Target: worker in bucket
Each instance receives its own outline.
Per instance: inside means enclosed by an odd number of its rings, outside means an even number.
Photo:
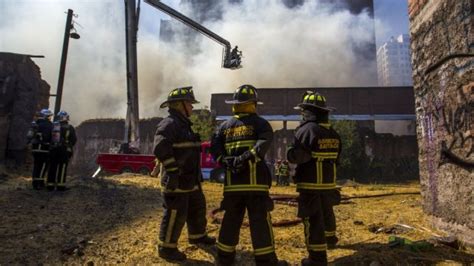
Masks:
[[[219,234],[217,245],[217,265],[230,265],[234,263],[236,252],[236,247],[239,241],[239,234],[246,209],[248,214],[254,253],[256,265],[287,265],[286,261],[278,261],[275,251],[273,232],[270,213],[273,209],[273,202],[269,196],[269,191],[272,181],[272,177],[264,159],[273,139],[273,131],[268,121],[257,115],[256,106],[259,102],[256,88],[251,85],[242,85],[234,92],[232,100],[226,100],[226,104],[232,104],[233,117],[221,124],[212,138],[211,145],[211,152],[215,160],[227,168],[224,186],[224,197],[220,207],[225,211]]]
[[[326,106],[326,101],[325,97],[316,92],[309,91],[304,94],[302,102],[294,109],[300,109],[303,120],[295,132],[294,140],[287,152],[288,161],[296,164],[295,182],[299,193],[298,206],[298,216],[303,219],[306,244],[309,256],[302,260],[302,265],[327,265],[327,251],[328,245],[333,245],[337,242],[335,217],[332,206],[339,204],[340,198],[339,192],[336,188],[336,167],[341,151],[341,140],[339,135],[331,126],[328,120],[329,112],[333,109]]]
[[[51,136],[53,125],[51,121],[51,118],[53,114],[49,109],[43,109],[36,114],[36,120],[32,122],[31,128],[29,130],[27,134],[28,143],[31,144],[32,149],[33,159],[32,183],[33,189],[38,190],[44,187],[49,167],[49,152],[51,140]]]
[[[194,96],[192,86],[173,89],[169,94],[166,101],[161,104],[160,108],[168,108],[169,116],[165,118],[158,124],[154,139],[154,153],[156,157],[162,164],[161,180],[164,212],[160,228],[158,249],[158,253],[161,258],[172,261],[186,261],[186,255],[177,249],[177,245],[183,226],[187,223],[189,243],[194,244],[200,244],[211,245],[215,244],[215,238],[207,236],[206,201],[201,187],[202,175],[200,165],[200,159],[201,143],[199,135],[192,131],[190,118],[194,104],[198,103]]]
[[[77,141],[75,130],[73,126],[69,124],[69,114],[65,111],[59,111],[53,124],[51,141],[50,156],[50,169],[48,173],[48,177],[46,186],[48,190],[52,191],[56,188],[59,191],[66,191],[66,180],[68,164],[73,154],[73,148]]]

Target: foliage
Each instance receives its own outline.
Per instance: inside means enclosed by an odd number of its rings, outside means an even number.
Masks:
[[[200,136],[202,141],[210,140],[211,137],[216,125],[215,120],[210,111],[206,109],[200,109],[198,110],[194,110],[190,118],[190,119],[193,124],[192,128],[194,132],[198,133]]]
[[[363,175],[367,167],[367,159],[364,151],[364,147],[360,138],[360,136],[357,130],[357,125],[356,121],[341,120],[339,121],[332,121],[331,123],[340,136],[342,143],[342,149],[341,156],[339,161],[338,174],[338,178],[354,179]]]

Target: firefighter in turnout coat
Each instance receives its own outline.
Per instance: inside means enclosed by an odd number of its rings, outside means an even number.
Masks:
[[[176,88],[170,92],[166,101],[159,108],[169,107],[169,115],[158,124],[154,139],[154,154],[162,164],[161,180],[164,212],[160,228],[158,251],[159,256],[167,260],[176,261],[186,261],[186,255],[177,249],[177,243],[185,223],[187,223],[189,242],[193,244],[200,244],[214,245],[215,239],[207,236],[206,203],[201,186],[202,177],[200,163],[201,142],[198,134],[195,134],[191,128],[192,124],[189,119],[193,108],[192,104],[198,103],[195,98],[191,87]]]
[[[298,201],[298,216],[303,219],[306,244],[309,256],[302,260],[302,265],[327,265],[327,251],[328,244],[335,244],[337,240],[335,233],[336,226],[333,206],[339,204],[340,198],[339,192],[336,188],[336,164],[339,158],[341,147],[341,138],[328,122],[328,114],[333,109],[326,107],[326,98],[315,92],[307,92],[303,97],[303,102],[294,108],[301,110],[303,120],[295,132],[294,142],[287,152],[287,157],[290,162],[297,164],[295,175],[297,190],[300,194]]]
[[[66,180],[68,163],[73,154],[73,147],[76,143],[77,139],[74,127],[69,124],[69,114],[64,111],[60,111],[57,115],[57,120],[53,124],[50,155],[50,169],[48,173],[47,185],[47,189],[51,191],[55,188],[59,191],[66,191],[66,185],[65,187]]]
[[[230,265],[234,262],[239,235],[245,212],[247,209],[256,265],[286,265],[286,262],[278,261],[276,254],[270,213],[273,209],[273,203],[269,196],[269,190],[272,180],[271,173],[265,162],[264,157],[272,142],[273,136],[273,130],[268,122],[256,114],[256,105],[258,101],[256,88],[251,85],[242,85],[235,92],[232,100],[226,100],[226,104],[232,104],[233,117],[221,124],[213,136],[211,143],[211,152],[215,160],[226,168],[226,174],[224,184],[224,197],[220,207],[225,211],[219,234],[217,245],[218,252],[217,265]]]
[[[50,120],[53,114],[50,110],[46,109],[42,109],[37,115],[37,119],[33,122],[29,131],[27,135],[28,143],[31,143],[34,162],[33,161],[32,182],[33,189],[38,190],[44,187],[46,180],[47,173],[49,168],[49,152],[51,140],[51,136],[53,125]]]

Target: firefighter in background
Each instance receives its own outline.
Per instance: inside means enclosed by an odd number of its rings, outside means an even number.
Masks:
[[[279,159],[275,162],[274,167],[274,174],[276,181],[276,185],[280,185],[280,172],[281,160]]]
[[[290,162],[297,164],[295,178],[297,190],[300,194],[298,201],[298,216],[303,219],[306,244],[309,256],[302,260],[302,265],[327,265],[327,251],[328,244],[334,244],[337,239],[335,232],[336,227],[333,206],[339,203],[340,195],[336,188],[336,164],[339,158],[341,147],[341,138],[328,122],[329,112],[333,109],[326,107],[326,98],[315,92],[306,92],[301,103],[294,109],[300,109],[303,120],[295,132],[294,142],[287,152],[287,157]]]
[[[206,201],[201,187],[202,175],[200,165],[201,142],[199,135],[193,132],[190,118],[194,104],[199,102],[195,99],[192,87],[175,88],[170,92],[166,101],[161,104],[160,108],[168,107],[169,115],[158,124],[154,140],[154,154],[161,163],[163,169],[160,174],[164,202],[163,206],[164,211],[160,229],[158,251],[159,256],[167,260],[176,261],[186,261],[186,255],[178,250],[177,245],[183,226],[187,223],[189,243],[194,244],[202,244],[211,245],[215,244],[215,238],[209,237],[206,230],[207,223],[206,216]]]
[[[69,114],[63,110],[57,113],[57,119],[53,124],[50,154],[50,171],[48,172],[47,189],[51,191],[56,188],[59,191],[65,191],[66,189],[65,182],[66,184],[67,169],[69,161],[73,154],[73,148],[77,141],[75,130],[73,126],[69,124]]]
[[[39,113],[36,114],[36,120],[32,122],[31,128],[29,130],[27,134],[28,143],[30,143],[32,147],[32,152],[34,161],[33,164],[32,179],[32,183],[33,189],[38,190],[44,187],[46,177],[49,167],[49,153],[51,138],[52,127],[53,127],[52,123],[50,120],[53,114],[50,110],[46,109],[42,109]]]
[[[289,181],[290,171],[289,164],[287,160],[284,160],[281,164],[279,168],[280,180],[280,185],[284,186],[288,186],[289,185]]]
[[[226,104],[232,104],[233,117],[221,124],[212,138],[211,145],[211,152],[215,160],[227,168],[224,184],[224,197],[220,207],[225,211],[219,234],[217,245],[218,252],[217,265],[231,265],[234,261],[236,253],[235,248],[239,241],[239,232],[247,209],[256,265],[286,265],[285,261],[278,261],[276,254],[270,213],[273,209],[273,203],[269,195],[269,191],[272,181],[271,173],[264,160],[266,154],[272,142],[273,136],[273,130],[268,122],[256,114],[256,107],[258,100],[256,88],[251,85],[242,85],[235,92],[232,100],[226,100]]]

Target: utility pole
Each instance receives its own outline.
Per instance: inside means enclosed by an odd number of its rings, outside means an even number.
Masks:
[[[139,9],[136,9],[135,4],[135,0],[125,0],[125,12],[126,34],[126,63],[127,69],[126,73],[127,83],[127,111],[125,123],[125,131],[124,142],[130,146],[137,149],[139,148],[139,116],[138,93],[137,62],[137,42],[138,20]]]
[[[56,97],[55,104],[54,115],[57,115],[61,108],[61,104],[63,87],[65,70],[67,58],[69,41],[69,38],[79,39],[81,37],[76,33],[71,33],[71,30],[74,28],[72,24],[73,10],[69,9],[68,10],[66,22],[63,44],[59,74],[58,81]]]

